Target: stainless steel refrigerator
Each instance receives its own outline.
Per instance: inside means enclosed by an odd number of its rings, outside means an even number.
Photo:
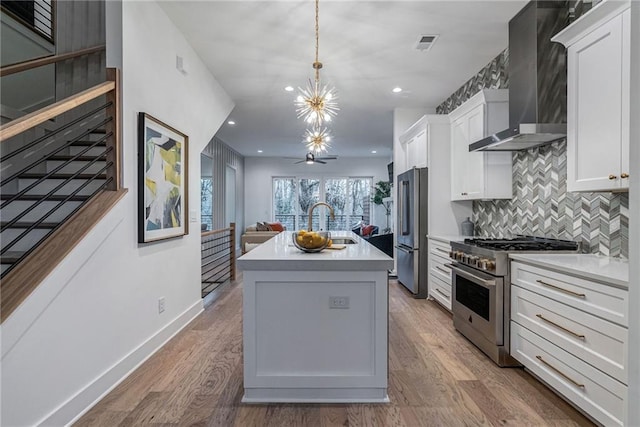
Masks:
[[[414,168],[399,175],[396,183],[397,189],[397,242],[396,249],[398,281],[410,291],[415,298],[427,298],[428,266],[428,247],[427,243],[428,225],[428,168]]]

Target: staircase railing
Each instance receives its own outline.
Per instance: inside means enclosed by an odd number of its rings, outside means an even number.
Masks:
[[[202,285],[202,296],[203,298],[227,280],[235,281],[235,261],[236,257],[235,252],[236,248],[235,223],[230,223],[230,227],[201,233]]]
[[[0,126],[0,231],[1,235],[0,260],[2,267],[2,320],[43,280],[82,237],[124,194],[121,177],[120,80],[119,69],[107,69],[107,81],[53,104]],[[46,61],[34,60],[26,69],[51,63],[52,59],[46,57]],[[46,122],[50,125],[42,136],[33,129]],[[40,135],[33,139],[24,136]]]
[[[48,0],[27,1],[23,0],[15,1],[3,1],[1,5],[3,12],[7,13],[23,24],[32,31],[51,42],[54,42],[54,21],[55,11],[54,13],[55,2]]]

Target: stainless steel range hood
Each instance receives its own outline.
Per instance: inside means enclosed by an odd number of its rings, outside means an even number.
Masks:
[[[566,57],[564,46],[551,42],[550,38],[564,28],[568,22],[567,1],[530,1],[509,23],[509,128],[469,145],[469,151],[510,151],[523,150],[559,140],[566,136]]]

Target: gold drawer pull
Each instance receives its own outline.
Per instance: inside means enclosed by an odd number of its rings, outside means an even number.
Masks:
[[[448,300],[451,298],[448,296],[443,292],[439,289],[438,288],[434,288],[434,290]]]
[[[617,176],[612,174],[611,174],[608,176],[609,180],[616,180],[617,178]]]
[[[627,173],[622,173],[621,176],[622,180],[623,179],[629,178],[629,174]]]
[[[537,283],[547,286],[570,295],[582,298],[586,298],[586,295],[582,293],[579,293],[559,287],[555,285],[545,282],[541,280],[536,280]]]
[[[546,322],[578,338],[583,340],[585,339],[585,335],[579,334],[572,331],[550,320],[546,318],[542,315],[540,314],[536,314],[536,318],[537,317]]]
[[[584,389],[586,385],[579,383],[568,376],[555,367],[550,364],[546,361],[540,355],[536,355],[536,358],[545,365],[564,378],[568,381],[575,385],[576,387]]]
[[[435,266],[436,269],[441,271],[442,272],[446,274],[450,274],[451,272],[449,270],[445,270],[445,269],[439,266]]]

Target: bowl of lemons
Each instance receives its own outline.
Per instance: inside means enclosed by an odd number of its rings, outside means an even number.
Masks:
[[[293,242],[296,247],[302,251],[311,253],[315,252],[319,252],[331,245],[331,236],[329,231],[311,231],[301,230],[292,234]]]

